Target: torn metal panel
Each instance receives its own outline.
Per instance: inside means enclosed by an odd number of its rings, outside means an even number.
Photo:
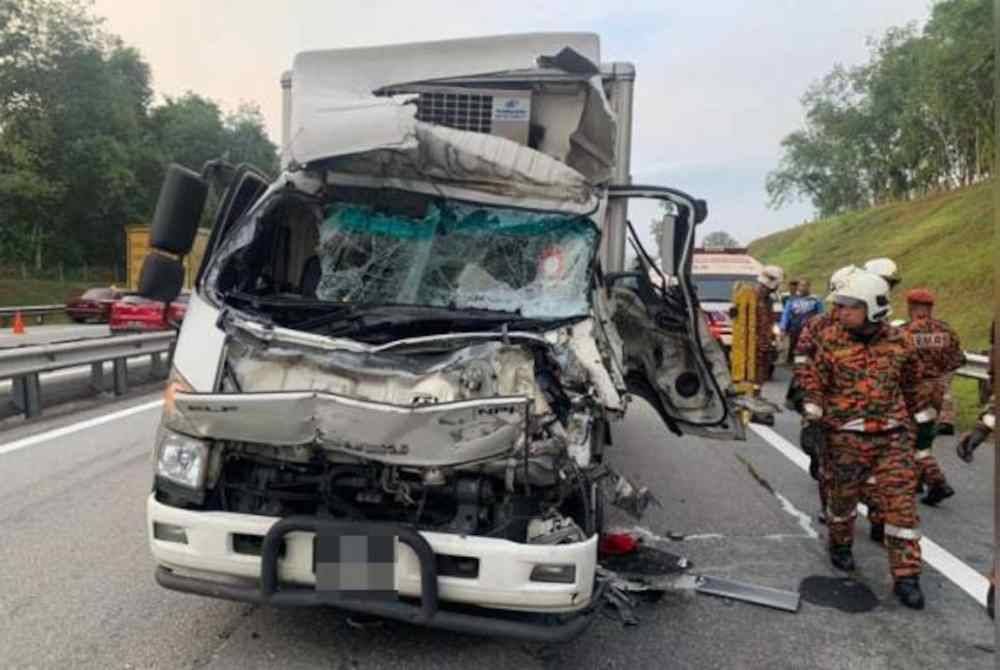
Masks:
[[[587,379],[592,386],[596,396],[607,409],[617,411],[624,411],[623,397],[625,386],[619,367],[611,357],[611,353],[603,354],[597,342],[594,319],[587,319],[572,326],[547,333],[546,338],[553,343],[556,358],[565,374],[572,379]]]
[[[294,161],[303,164],[322,159],[384,148],[404,148],[415,143],[413,107],[405,107],[392,99],[375,97],[374,92],[393,85],[533,69],[539,56],[556,53],[568,46],[595,64],[600,62],[599,38],[593,33],[536,33],[374,47],[301,52],[296,56],[292,70],[290,145],[286,149]]]
[[[656,397],[646,399],[661,406],[668,416],[676,419],[685,433],[728,439],[744,439],[744,429],[728,406],[728,396],[716,394],[716,384],[725,393],[731,389],[731,381],[720,350],[710,339],[702,317],[692,324],[676,297],[668,291],[665,298],[657,295],[655,309],[648,305],[638,291],[620,284],[612,290],[613,319],[624,340],[625,367],[629,374],[647,380]],[[702,362],[698,344],[708,358],[708,366]],[[692,336],[699,338],[697,345]]]
[[[695,587],[698,592],[742,601],[791,612],[797,612],[800,604],[800,593],[766,587],[733,580],[707,576],[699,576],[696,580]]]
[[[518,396],[542,400],[535,408],[535,413],[545,413],[548,409],[534,381],[534,355],[525,347],[492,341],[438,353],[415,356],[397,352],[369,352],[331,351],[311,353],[291,348],[273,347],[263,349],[237,344],[230,349],[229,362],[239,387],[246,393],[310,390],[375,402],[404,406],[445,403],[501,396]]]
[[[415,121],[412,136],[415,141],[410,146],[379,150],[347,156],[328,162],[327,183],[339,185],[392,187],[467,200],[487,201],[491,195],[494,203],[540,210],[569,212],[587,215],[594,214],[599,206],[600,194],[582,172],[556,159],[502,137],[453,129]]]
[[[299,392],[295,393],[215,394],[176,394],[176,412],[164,420],[169,428],[199,437],[279,445],[316,443],[323,448],[387,464],[419,466],[443,466],[488,459],[511,451],[524,434],[528,401],[524,398],[496,398],[411,407],[364,401],[330,394]]]
[[[595,76],[590,80],[583,111],[578,129],[570,135],[570,150],[565,160],[567,164],[588,177],[595,183],[606,183],[612,178],[615,161],[615,142],[617,131],[617,122],[616,117],[603,91],[603,84],[600,76]]]

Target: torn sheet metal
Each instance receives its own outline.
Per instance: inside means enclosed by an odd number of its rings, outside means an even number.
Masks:
[[[568,377],[589,379],[597,396],[606,408],[616,411],[624,411],[623,395],[625,387],[618,365],[606,364],[605,359],[598,347],[594,319],[587,319],[570,327],[546,333],[546,339],[554,345],[554,351],[561,368]]]
[[[707,576],[698,576],[695,583],[695,587],[698,592],[742,601],[791,612],[797,612],[800,604],[800,593],[776,589],[723,578]]]
[[[447,466],[495,457],[511,451],[524,436],[528,400],[524,398],[494,398],[411,407],[371,402],[324,393],[306,392],[223,394],[176,394],[176,411],[165,419],[168,428],[199,437],[277,445],[318,444],[327,449],[387,464],[419,466]]]
[[[384,148],[412,148],[414,141],[414,110],[388,98],[375,98],[374,91],[395,85],[536,68],[538,56],[553,55],[568,47],[595,63],[600,63],[599,37],[592,33],[536,33],[360,48],[301,52],[295,58],[292,71],[290,145],[287,149],[293,161],[304,164],[321,159]]]
[[[550,156],[502,137],[481,133],[468,132],[413,120],[410,142],[404,145],[391,145],[336,159],[328,163],[327,182],[334,185],[366,187],[391,187],[459,199],[535,209],[593,215],[597,213],[600,197],[586,174]],[[612,117],[608,121],[612,137],[615,123]]]

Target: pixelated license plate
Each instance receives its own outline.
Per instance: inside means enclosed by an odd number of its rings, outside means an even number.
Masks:
[[[395,589],[396,536],[388,534],[384,535],[316,534],[313,545],[314,571],[316,579],[316,590],[333,600],[345,598],[356,599],[397,599],[397,593]]]

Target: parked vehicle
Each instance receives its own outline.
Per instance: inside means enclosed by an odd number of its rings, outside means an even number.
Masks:
[[[760,262],[746,253],[746,248],[736,249],[696,249],[693,257],[692,276],[698,300],[708,319],[710,334],[720,343],[727,355],[732,345],[732,303],[733,290],[738,283],[746,283],[755,284],[759,273],[763,266]]]
[[[145,332],[168,330],[174,328],[185,319],[190,294],[181,294],[168,305],[137,295],[128,295],[111,305],[109,327],[112,333]]]
[[[328,605],[458,631],[544,641],[567,640],[585,629],[600,593],[596,556],[605,500],[640,515],[651,494],[603,461],[614,422],[637,396],[649,402],[673,434],[743,439],[726,365],[698,310],[689,273],[695,228],[707,215],[706,203],[673,188],[627,185],[633,68],[626,63],[602,64],[595,34],[522,35],[298,54],[285,85],[284,170],[277,180],[243,167],[223,195],[176,348],[155,448],[154,489],[147,501],[148,531],[159,583],[169,589],[241,601],[296,606]],[[175,166],[168,172],[150,235],[154,248],[142,271],[141,293],[167,301],[181,288],[181,256],[190,250],[209,186],[200,175]],[[659,270],[626,224],[627,203],[634,198],[653,199],[677,212],[658,252],[672,281],[650,282]],[[623,273],[626,236],[642,252],[637,270]],[[348,552],[365,568],[343,571]]]
[[[79,323],[89,322],[102,323],[108,322],[112,303],[121,299],[125,294],[122,290],[111,288],[93,288],[85,291],[80,295],[69,299],[66,304],[65,312],[72,321]]]

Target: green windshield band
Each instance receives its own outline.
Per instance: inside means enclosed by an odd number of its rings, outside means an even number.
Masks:
[[[544,215],[515,210],[490,210],[465,206],[455,206],[444,211],[433,205],[429,206],[425,217],[418,219],[383,214],[365,206],[337,204],[327,208],[327,216],[323,226],[333,226],[346,233],[377,235],[404,240],[427,240],[437,235],[457,233],[469,235],[525,237],[579,235],[590,237],[597,232],[594,225],[586,216],[550,214]]]

